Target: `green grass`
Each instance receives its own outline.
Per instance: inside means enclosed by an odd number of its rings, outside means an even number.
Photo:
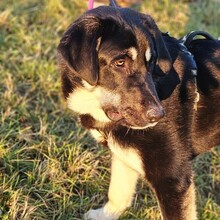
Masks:
[[[109,178],[110,155],[107,149],[97,146],[87,133],[78,125],[76,117],[72,112],[68,111],[61,94],[59,75],[56,62],[56,47],[63,32],[72,21],[86,10],[85,2],[74,0],[1,0],[0,5],[0,153],[0,219],[20,220],[39,219],[57,220],[82,219],[82,214],[92,207],[95,208],[102,204],[106,201]],[[193,29],[200,29],[207,30],[216,37],[220,35],[219,19],[220,15],[220,4],[216,0],[208,1],[195,1],[191,3],[184,1],[159,0],[151,1],[146,0],[138,7],[141,11],[149,13],[156,19],[160,28],[178,37]],[[209,153],[204,155],[195,160],[194,165],[196,173],[195,177],[197,188],[199,219],[207,220],[215,220],[220,219],[220,149],[216,149]],[[154,195],[144,183],[140,182],[133,206],[120,219],[140,220],[149,219],[155,220],[160,219],[159,210]]]

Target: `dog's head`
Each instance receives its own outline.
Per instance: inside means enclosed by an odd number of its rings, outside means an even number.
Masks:
[[[118,8],[104,6],[88,11],[72,24],[65,33],[60,42],[58,49],[61,59],[60,61],[65,68],[63,79],[63,83],[72,88],[64,90],[69,91],[68,98],[72,109],[81,114],[89,114],[96,119],[103,122],[116,122],[129,127],[136,128],[143,128],[155,125],[164,114],[163,110],[158,98],[152,76],[155,66],[160,69],[162,74],[167,74],[171,68],[171,61],[170,57],[159,30],[151,17],[129,9]],[[75,77],[80,78],[82,87],[75,89],[71,79]]]

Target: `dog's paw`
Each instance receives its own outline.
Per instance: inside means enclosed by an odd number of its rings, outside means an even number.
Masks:
[[[90,210],[84,215],[84,219],[87,220],[101,220],[101,216],[102,214],[101,213],[103,212],[102,209],[97,209],[95,210]]]
[[[84,220],[97,220],[98,218],[98,214],[97,210],[89,210],[84,216]]]
[[[89,210],[84,216],[84,220],[115,220],[118,218],[114,215],[107,214],[104,212],[104,208],[100,208],[100,209],[93,210]]]

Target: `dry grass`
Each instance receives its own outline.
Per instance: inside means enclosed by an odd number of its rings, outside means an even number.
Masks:
[[[10,0],[2,0],[0,4],[0,101],[0,219],[7,220],[51,219],[57,220],[82,219],[82,214],[91,207],[96,208],[106,200],[109,178],[109,164],[110,156],[108,150],[99,147],[77,123],[76,117],[67,110],[60,91],[60,81],[56,63],[56,47],[63,32],[72,21],[86,10],[86,6],[83,2],[75,0],[20,0],[16,1]],[[189,3],[185,1],[159,0],[155,1],[143,1],[140,10],[152,14],[156,19],[160,27],[165,31],[169,31],[177,37],[192,29],[205,29],[216,36],[220,35],[219,20],[220,15],[219,4],[215,1],[200,1]],[[198,158],[194,163],[198,193],[198,206],[200,219],[216,220],[220,218],[220,150],[216,149],[209,153]],[[152,193],[141,181],[133,205],[120,219],[150,219],[154,220],[159,219],[159,211],[155,198]]]

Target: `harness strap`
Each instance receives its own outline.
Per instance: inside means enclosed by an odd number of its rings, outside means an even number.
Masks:
[[[189,34],[187,34],[187,35],[183,37],[183,38],[179,40],[179,45],[180,49],[185,55],[188,62],[187,65],[187,70],[188,70],[191,77],[196,81],[197,73],[198,70],[197,65],[194,58],[193,54],[189,51],[187,46],[186,45],[186,41],[190,42],[188,40],[191,35]]]
[[[208,33],[203,31],[193,31],[189,33],[182,38],[180,40],[180,44],[185,47],[185,50],[188,51],[189,55],[190,53],[192,57],[192,61],[191,63],[193,64],[191,69],[191,73],[193,77],[194,75],[195,90],[195,94],[194,107],[193,107],[196,112],[197,110],[197,105],[199,101],[200,97],[200,95],[198,91],[197,82],[197,77],[196,79],[197,73],[197,66],[193,56],[189,51],[190,46],[191,42],[195,39],[196,36],[202,36],[208,40],[212,40],[216,41],[216,39]]]
[[[200,97],[200,95],[198,91],[197,80],[197,73],[198,69],[193,55],[190,53],[188,49],[191,42],[197,34],[197,32],[191,32],[189,33],[179,40],[180,44],[180,49],[185,53],[188,58],[189,64],[188,68],[191,76],[193,79],[195,86],[195,92],[194,90],[195,96],[193,108],[196,112],[197,111],[197,107]]]
[[[189,48],[190,44],[194,39],[197,36],[202,36],[209,40],[216,40],[213,36],[206,32],[202,31],[193,31],[189,33],[179,40],[182,41],[187,48]]]

